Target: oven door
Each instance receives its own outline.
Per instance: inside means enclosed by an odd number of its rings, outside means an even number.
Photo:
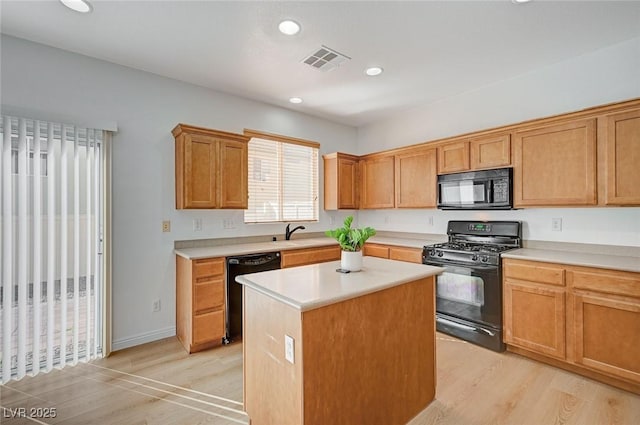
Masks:
[[[466,265],[442,264],[445,262],[432,262],[426,261],[425,264],[444,267],[445,271],[440,275],[436,277],[436,312],[448,316],[461,319],[467,322],[482,324],[498,329],[502,328],[502,291],[500,279],[499,267],[483,265]]]

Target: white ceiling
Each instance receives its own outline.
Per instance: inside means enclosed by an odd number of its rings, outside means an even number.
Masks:
[[[517,6],[510,1],[312,1],[296,2],[274,1],[91,1],[94,11],[86,16],[69,10],[56,1],[2,0],[0,6],[2,33],[30,40],[233,94],[304,112],[354,126],[358,126],[399,113],[404,110],[509,78],[632,38],[640,36],[640,1],[535,1]],[[302,59],[323,44],[353,58],[335,70],[322,72],[301,63]],[[278,23],[285,18],[293,19],[302,24],[302,30],[297,36],[284,36],[277,31]],[[363,70],[372,65],[382,66],[386,71],[379,77],[365,77]],[[304,104],[294,105],[287,103],[290,96],[303,97]]]

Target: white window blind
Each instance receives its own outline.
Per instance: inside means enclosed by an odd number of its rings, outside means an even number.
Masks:
[[[271,140],[254,137],[248,143],[248,190],[249,194],[248,207],[243,218],[246,223],[281,222],[302,221],[318,221],[318,147],[311,144],[292,143],[285,141]]]
[[[0,227],[2,242],[0,249],[0,320],[0,374],[2,383],[71,363],[90,360],[101,355],[102,263],[100,234],[104,193],[102,182],[102,155],[103,131],[29,119],[1,116],[0,121],[0,185],[2,189]]]

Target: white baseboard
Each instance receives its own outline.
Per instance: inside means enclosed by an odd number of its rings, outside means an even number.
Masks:
[[[112,341],[112,351],[116,351],[135,346],[176,335],[176,330],[175,326],[171,326],[165,328],[143,333],[129,337]]]

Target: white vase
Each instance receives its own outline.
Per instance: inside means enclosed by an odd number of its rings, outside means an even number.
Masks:
[[[352,272],[356,272],[362,270],[362,251],[351,252],[349,251],[341,251],[341,268],[344,270],[348,270]]]

